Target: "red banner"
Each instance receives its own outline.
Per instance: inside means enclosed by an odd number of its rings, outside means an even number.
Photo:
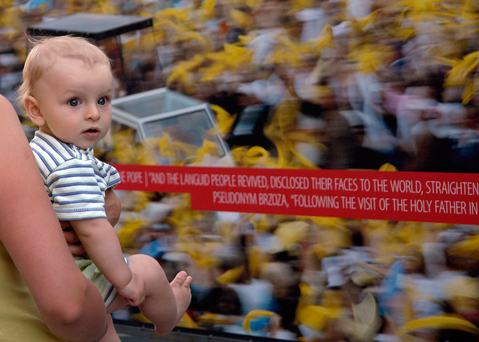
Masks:
[[[116,189],[176,193],[191,193],[192,210],[244,212],[290,215],[336,217],[407,221],[472,224],[479,224],[479,174],[469,174],[412,172],[390,172],[368,171],[238,168],[194,167],[127,165],[114,165],[120,173],[122,182]]]

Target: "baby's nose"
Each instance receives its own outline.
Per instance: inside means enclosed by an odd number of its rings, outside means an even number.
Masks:
[[[89,106],[87,109],[86,118],[92,120],[98,120],[100,116],[100,113],[97,107],[95,106]]]

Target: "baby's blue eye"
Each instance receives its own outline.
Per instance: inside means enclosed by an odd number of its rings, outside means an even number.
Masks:
[[[101,105],[105,105],[106,103],[106,99],[104,98],[102,98],[98,100],[98,104]]]
[[[72,106],[77,106],[79,105],[79,101],[76,99],[72,99],[69,101],[69,105]]]

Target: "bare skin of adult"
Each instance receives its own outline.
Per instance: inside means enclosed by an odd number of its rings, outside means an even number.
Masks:
[[[28,287],[46,325],[56,336],[71,341],[85,342],[101,340],[107,329],[107,316],[101,296],[98,290],[81,272],[72,258],[56,216],[47,195],[34,158],[15,111],[7,99],[0,96],[0,103],[2,122],[0,126],[0,157],[2,164],[9,166],[0,168],[0,188],[2,192],[0,199],[0,239]]]

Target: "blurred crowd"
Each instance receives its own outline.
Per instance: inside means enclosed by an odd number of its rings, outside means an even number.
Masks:
[[[108,1],[0,0],[0,93],[14,101],[28,44],[24,31],[29,26],[79,12],[153,17],[154,27],[120,36],[126,73],[121,73],[116,39],[99,42],[115,62],[119,97],[164,87],[210,103],[236,165],[242,167],[353,169],[378,169],[385,166],[399,171],[479,172],[477,89],[479,7],[476,1],[386,0],[154,0]],[[188,195],[132,192],[119,192],[124,211],[116,231],[126,252],[133,250],[155,256],[170,276],[185,267],[193,277],[193,303],[180,326],[303,341],[398,341],[410,339],[441,341],[477,341],[479,321],[478,247],[476,226],[313,217],[292,217],[191,211]],[[124,137],[115,144],[126,160],[106,154],[115,162],[144,163],[142,150],[125,153],[136,143]],[[123,318],[143,320],[132,307]]]
[[[165,87],[216,105],[215,110],[220,127],[231,148],[242,146],[259,146],[276,160],[277,166],[341,169],[376,169],[388,162],[399,170],[417,171],[478,172],[476,92],[477,44],[479,11],[474,1],[346,0],[295,0],[113,1],[65,1],[43,0],[17,1],[12,0],[0,2],[0,90],[13,100],[28,45],[24,32],[28,26],[79,12],[153,17],[154,27],[120,36],[124,66],[119,65],[119,53],[115,38],[100,42],[116,63],[119,96]]]
[[[178,194],[146,201],[130,191],[122,194],[132,203],[146,202],[141,211],[143,220],[149,220],[150,224],[131,220],[118,231],[125,250],[131,248],[156,257],[171,278],[179,269],[185,269],[195,278],[192,287],[193,300],[189,310],[180,323],[183,327],[298,341],[437,341],[477,341],[479,331],[478,226],[318,217],[303,217],[257,214],[194,212],[189,209],[187,196]],[[142,321],[142,317],[134,310],[130,310],[128,318]],[[122,219],[128,221],[125,213]]]

